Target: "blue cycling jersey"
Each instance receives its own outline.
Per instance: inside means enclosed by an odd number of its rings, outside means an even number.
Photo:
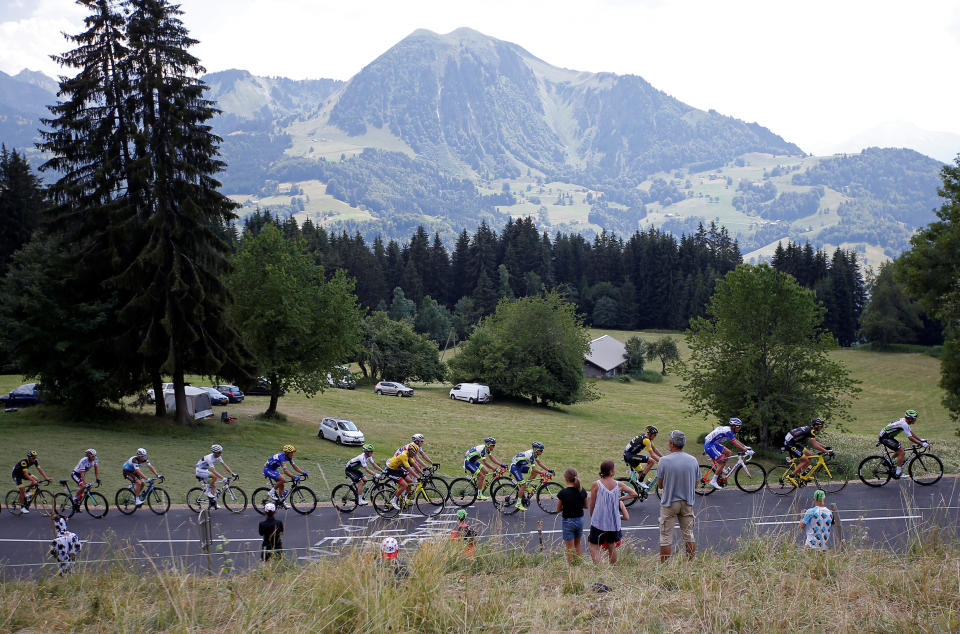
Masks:
[[[731,440],[736,436],[729,426],[718,426],[705,437],[704,446],[716,446],[726,441]]]
[[[269,458],[265,464],[265,468],[273,470],[279,469],[284,462],[291,462],[286,456],[284,452],[279,452]]]

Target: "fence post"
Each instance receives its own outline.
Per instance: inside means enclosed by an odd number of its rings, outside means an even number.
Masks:
[[[833,514],[834,529],[836,533],[837,539],[835,543],[837,544],[837,549],[844,550],[842,524],[840,520],[837,507],[835,503],[831,503],[830,508]]]
[[[203,508],[199,514],[198,519],[200,538],[200,545],[201,549],[207,556],[208,571],[212,574],[213,570],[212,557],[210,551],[210,547],[212,540],[212,523],[209,508]]]
[[[537,524],[537,528],[539,543],[541,553],[544,549],[543,539],[542,526],[542,520],[538,520]]]

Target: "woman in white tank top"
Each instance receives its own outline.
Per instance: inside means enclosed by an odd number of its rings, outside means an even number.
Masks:
[[[590,494],[589,509],[591,516],[591,527],[588,539],[591,558],[595,563],[599,563],[601,547],[607,549],[610,563],[614,564],[617,559],[617,548],[622,541],[621,513],[626,520],[626,509],[621,507],[621,499],[625,498],[637,497],[637,493],[625,483],[616,481],[614,477],[615,463],[609,459],[600,465],[601,479],[593,483]]]

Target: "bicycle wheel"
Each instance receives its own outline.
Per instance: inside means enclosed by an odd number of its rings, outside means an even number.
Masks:
[[[553,482],[548,482],[543,484],[537,489],[536,496],[537,503],[543,511],[549,514],[554,514],[558,513],[557,506],[557,494],[564,489],[559,483]]]
[[[107,515],[109,507],[106,497],[98,492],[89,492],[84,503],[85,508],[88,514],[97,519],[101,519]]]
[[[624,493],[621,490],[621,502],[627,507],[632,506],[640,497],[636,497],[626,498]],[[631,477],[620,477],[615,479],[619,482],[623,482],[627,484],[632,488],[639,494],[640,492],[637,488],[631,481]]]
[[[425,480],[423,484],[425,488],[433,488],[443,495],[445,500],[449,499],[450,493],[450,484],[443,478],[433,474],[431,477]]]
[[[128,488],[122,488],[115,493],[115,506],[123,515],[130,515],[136,511],[136,495]]]
[[[769,491],[774,494],[783,496],[792,493],[796,488],[796,484],[787,477],[789,472],[791,472],[791,467],[782,465],[779,465],[772,468],[767,475],[767,486]]]
[[[384,518],[389,519],[396,517],[400,513],[399,509],[393,507],[391,503],[394,492],[392,488],[384,486],[376,489],[371,497],[371,504],[378,515]]]
[[[251,506],[256,512],[262,515],[264,514],[264,508],[265,504],[274,502],[274,499],[269,494],[272,489],[265,487],[261,487],[254,490],[251,497]]]
[[[444,510],[445,498],[443,494],[435,488],[431,487],[423,487],[417,494],[415,498],[415,503],[418,510],[423,516],[434,516],[440,514]]]
[[[715,476],[712,465],[700,464],[700,477],[696,484],[695,493],[702,496],[712,494],[716,489],[708,483]]]
[[[240,487],[230,486],[231,487],[222,489],[220,496],[223,506],[232,513],[238,514],[243,512],[246,509],[248,500],[246,493]]]
[[[495,504],[499,511],[507,516],[515,513],[519,510],[516,506],[518,496],[519,488],[515,483],[505,482],[496,489],[494,497]]]
[[[19,516],[21,513],[22,507],[19,496],[19,489],[15,489],[8,492],[5,497],[5,504],[8,511],[15,515]]]
[[[931,485],[939,481],[943,475],[943,466],[941,461],[937,456],[928,453],[916,455],[910,462],[908,469],[909,475],[917,484],[925,486]]]
[[[340,512],[349,513],[356,509],[358,505],[358,497],[353,485],[344,483],[341,483],[333,489],[331,496],[331,500],[335,508]]]
[[[303,486],[297,486],[288,492],[288,502],[297,513],[304,515],[311,513],[316,509],[317,503],[317,498],[314,492],[310,488]]]
[[[754,493],[762,489],[766,482],[767,475],[765,470],[761,465],[750,462],[738,466],[734,473],[734,480],[737,487],[742,491],[748,493]]]
[[[207,497],[202,487],[194,487],[188,491],[186,498],[186,502],[188,506],[193,512],[198,513],[207,505]]]
[[[152,491],[148,493],[146,501],[151,511],[158,515],[163,515],[169,510],[170,504],[170,500],[169,496],[165,490],[155,486]]]
[[[53,507],[57,515],[69,518],[72,517],[76,510],[73,503],[73,495],[61,492],[56,494],[54,497]]]
[[[459,507],[465,507],[469,506],[475,502],[478,495],[477,485],[470,478],[456,478],[450,484],[450,489],[449,498],[452,504]]]
[[[858,477],[864,484],[874,487],[880,487],[889,482],[891,475],[888,461],[883,456],[875,455],[863,459],[858,467]]]
[[[848,481],[848,476],[845,468],[842,464],[836,463],[829,463],[823,465],[813,473],[814,479],[818,488],[828,493],[836,493],[842,490],[846,485]]]
[[[31,500],[31,505],[42,517],[50,517],[53,512],[53,500],[54,496],[50,492],[43,489],[38,489]]]

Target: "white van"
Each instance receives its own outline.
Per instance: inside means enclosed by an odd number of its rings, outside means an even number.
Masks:
[[[492,399],[489,386],[473,383],[462,383],[456,385],[450,390],[449,395],[452,400],[464,400],[470,403],[490,403]]]

